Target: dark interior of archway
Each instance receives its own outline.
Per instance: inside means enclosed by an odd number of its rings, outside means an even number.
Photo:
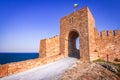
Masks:
[[[68,40],[68,56],[70,57],[74,57],[79,59],[80,57],[80,50],[76,48],[76,40],[79,36],[79,34],[75,31],[71,31],[73,32],[70,32]],[[80,45],[80,42],[79,43]]]

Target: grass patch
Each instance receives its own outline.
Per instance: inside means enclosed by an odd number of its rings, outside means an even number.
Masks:
[[[120,70],[120,64],[117,64],[113,63],[113,65],[118,67]]]
[[[98,60],[93,60],[93,62],[107,62],[101,59],[96,59]]]
[[[107,61],[101,59],[97,59],[97,60],[92,61],[95,62],[105,62],[113,65],[119,68],[120,70],[120,64],[116,64],[111,62],[107,62]]]

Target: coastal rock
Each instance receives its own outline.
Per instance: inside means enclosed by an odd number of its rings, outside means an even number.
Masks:
[[[62,80],[120,80],[120,77],[119,77],[115,74],[107,69],[98,64],[94,63],[90,63],[92,64],[88,63],[90,64],[83,63],[85,64],[79,65],[75,68],[73,68],[65,72],[61,79]]]

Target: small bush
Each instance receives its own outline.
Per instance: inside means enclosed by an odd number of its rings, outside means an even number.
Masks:
[[[116,58],[115,57],[114,61],[119,62],[120,62],[120,59]]]

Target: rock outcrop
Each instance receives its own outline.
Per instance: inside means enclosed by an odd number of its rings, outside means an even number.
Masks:
[[[83,64],[78,63],[74,65],[73,64],[72,68],[71,68],[67,71],[65,72],[61,79],[62,80],[120,80],[120,77],[119,77],[113,72],[104,67],[99,64],[95,63],[81,63]],[[114,69],[114,70],[116,69],[112,68],[110,69]],[[112,65],[111,67],[113,67]]]

